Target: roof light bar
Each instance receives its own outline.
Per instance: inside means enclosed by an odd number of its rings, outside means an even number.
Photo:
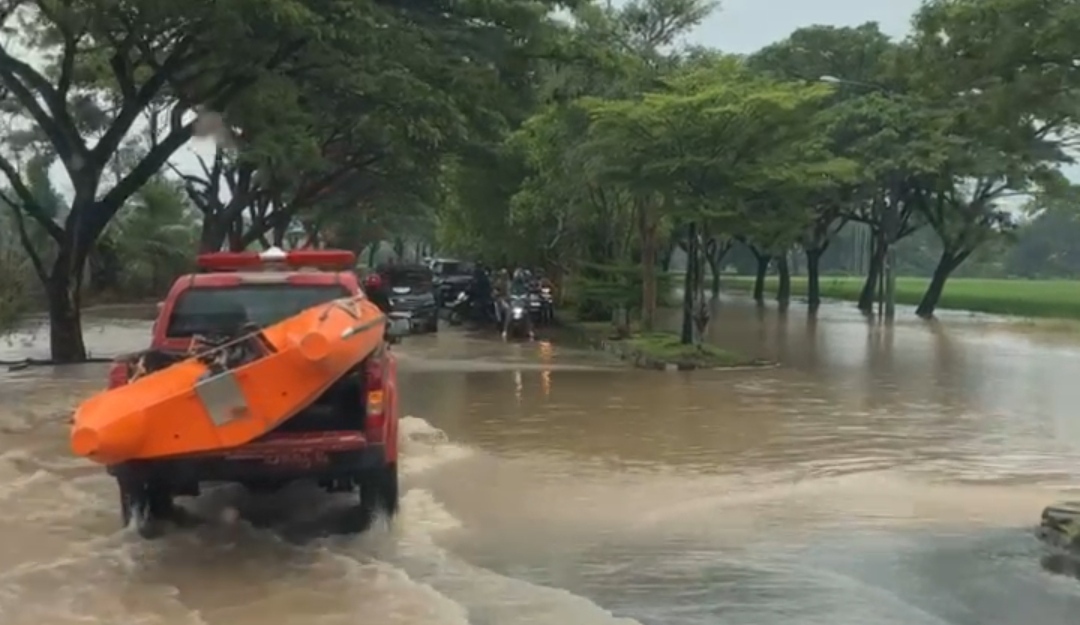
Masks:
[[[229,271],[254,270],[274,268],[280,269],[317,268],[335,270],[343,270],[352,269],[356,263],[356,254],[346,250],[299,250],[285,251],[277,247],[273,247],[261,252],[221,252],[204,254],[197,256],[197,266],[204,271]]]

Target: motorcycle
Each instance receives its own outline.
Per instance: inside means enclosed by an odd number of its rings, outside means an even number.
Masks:
[[[531,313],[529,306],[529,297],[526,295],[512,295],[506,305],[505,315],[508,315],[508,321],[504,327],[504,331],[507,337],[520,338],[532,338],[531,324],[529,317]]]
[[[449,311],[448,322],[453,326],[460,326],[468,316],[472,309],[472,304],[471,299],[466,291],[461,291],[449,306]]]
[[[471,321],[479,325],[490,323],[496,319],[497,312],[492,304],[485,305],[474,299],[467,291],[461,291],[449,306],[448,322],[454,326],[459,326],[467,321]]]

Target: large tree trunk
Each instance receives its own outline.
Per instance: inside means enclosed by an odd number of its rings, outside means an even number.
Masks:
[[[756,268],[755,281],[753,289],[753,299],[759,303],[764,303],[764,295],[765,281],[769,265],[771,258],[766,255],[760,255],[755,252],[756,262]]]
[[[653,211],[651,205],[646,202],[638,207],[638,217],[639,233],[641,240],[642,296],[642,315],[641,322],[643,331],[652,331],[654,326],[658,301],[656,268],[657,262],[657,225],[652,215]]]
[[[199,253],[207,253],[220,251],[224,244],[229,232],[229,224],[222,224],[220,218],[215,215],[204,213],[203,221],[200,234],[199,249]]]
[[[280,223],[276,223],[271,230],[272,237],[271,242],[274,247],[284,248],[286,243],[285,240],[289,225],[289,223],[282,224]],[[317,231],[309,234],[309,240],[316,239],[318,236]],[[318,243],[316,241],[313,246],[318,247]]]
[[[781,308],[787,308],[790,302],[791,296],[791,274],[789,268],[788,253],[783,253],[777,257],[776,262],[778,277],[778,289],[776,298]]]
[[[685,345],[694,344],[694,291],[697,284],[696,273],[700,270],[697,251],[697,230],[695,222],[688,225],[687,241],[685,246],[687,259],[684,283],[683,312],[680,342]]]
[[[247,246],[244,239],[244,224],[242,218],[235,218],[228,226],[228,243],[229,251],[234,252],[239,252],[244,250]]]
[[[711,281],[711,286],[710,290],[712,299],[715,299],[719,297],[720,285],[720,272],[718,259],[712,254],[706,254],[706,260],[709,266]]]
[[[808,308],[810,312],[815,312],[819,309],[821,301],[820,288],[820,260],[823,250],[819,249],[805,249],[807,273],[807,288]]]
[[[880,238],[875,237],[867,274],[865,282],[858,301],[858,308],[865,313],[869,313],[873,312],[874,300],[879,288],[879,279],[882,272],[886,250]]]
[[[719,296],[722,266],[723,261],[731,247],[730,240],[722,243],[713,237],[706,246],[706,259],[709,265],[711,278],[711,297],[716,300]]]
[[[942,295],[946,282],[951,273],[962,264],[970,254],[970,251],[956,252],[946,250],[942,254],[932,276],[930,283],[916,310],[916,314],[920,317],[925,319],[932,318]]]
[[[71,363],[85,361],[87,356],[81,325],[80,294],[81,280],[85,258],[69,249],[74,246],[66,242],[61,248],[46,282],[45,287],[49,309],[50,341],[50,356],[53,361],[59,363]]]

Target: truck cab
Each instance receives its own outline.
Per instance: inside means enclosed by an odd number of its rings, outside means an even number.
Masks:
[[[235,481],[254,491],[271,491],[295,480],[310,480],[331,492],[355,492],[359,497],[353,517],[357,529],[362,529],[377,512],[392,517],[398,506],[397,463],[398,411],[396,362],[388,342],[340,378],[315,402],[268,433],[244,445],[216,452],[130,461],[107,467],[120,486],[122,518],[125,524],[134,523],[145,537],[159,534],[161,525],[175,513],[174,497],[199,495],[202,484]],[[274,248],[263,252],[215,253],[198,257],[199,272],[178,278],[159,307],[148,350],[119,358],[111,365],[108,380],[110,389],[194,355],[206,337],[234,335],[241,328],[270,326],[313,306],[362,292],[354,271],[355,257],[351,252],[330,250],[296,250],[287,252]]]

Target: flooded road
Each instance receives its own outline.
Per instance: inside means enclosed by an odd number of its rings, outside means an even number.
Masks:
[[[223,488],[186,505],[214,523],[149,543],[118,529],[116,488],[102,472],[68,454],[65,422],[75,401],[102,386],[104,364],[0,374],[0,622],[5,625],[132,624],[465,624],[862,625],[995,625],[1076,623],[1080,610],[1080,583],[1042,572],[1030,530],[1044,504],[1080,493],[1079,342],[1011,333],[1007,324],[949,316],[934,326],[907,320],[885,328],[873,326],[846,306],[826,307],[815,322],[794,309],[786,316],[733,301],[722,305],[712,331],[720,344],[783,363],[776,369],[682,373],[629,371],[599,355],[548,344],[507,345],[450,331],[408,340],[400,347],[404,410],[403,509],[397,524],[355,538],[308,532],[335,502],[302,487],[265,498]],[[101,356],[140,347],[150,330],[146,320],[95,321],[87,341]],[[0,344],[0,360],[40,353],[41,345],[29,336]],[[223,512],[235,506],[246,521],[228,522]]]

